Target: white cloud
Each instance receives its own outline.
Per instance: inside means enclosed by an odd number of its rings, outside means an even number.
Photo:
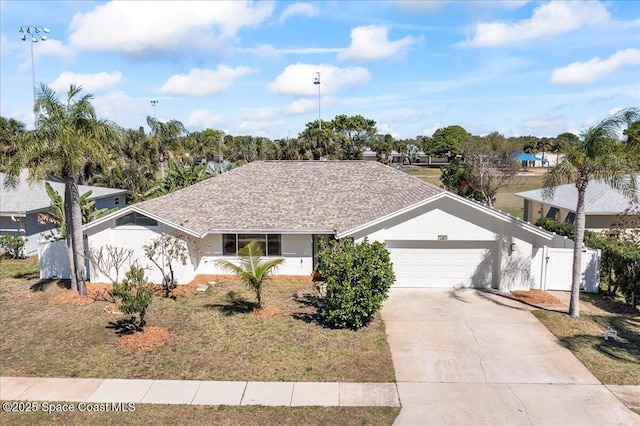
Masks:
[[[48,85],[48,86],[57,92],[63,93],[67,92],[71,84],[82,85],[84,93],[92,93],[104,91],[113,88],[122,81],[123,76],[121,72],[115,71],[111,73],[103,72],[95,74],[78,74],[66,71],[59,75],[57,79]]]
[[[280,48],[276,48],[272,45],[266,44],[264,45],[259,45],[253,48],[239,48],[235,49],[235,52],[269,58],[278,58],[285,54],[302,55],[310,55],[332,53],[338,53],[344,51],[344,48],[319,48],[315,47],[295,48],[290,48],[286,49]]]
[[[269,134],[274,134],[277,132],[281,132],[286,126],[286,122],[282,120],[276,120],[274,121],[244,121],[240,123],[236,126],[237,131],[239,134],[246,135],[268,137]]]
[[[114,51],[130,54],[139,54],[171,50],[182,45],[194,46],[206,40],[212,45],[211,40],[216,38],[215,33],[224,38],[234,37],[241,28],[249,26],[257,26],[273,14],[274,2],[228,1],[164,1],[160,2],[140,1],[113,1],[96,7],[91,12],[75,14],[70,25],[71,33],[69,37],[71,45],[83,50]]]
[[[600,79],[626,65],[640,65],[640,49],[626,49],[615,53],[602,61],[598,56],[586,62],[574,62],[565,67],[555,69],[552,74],[551,79],[551,83],[590,83]]]
[[[148,111],[149,105],[147,99],[140,99],[134,98],[122,91],[113,91],[99,97],[93,98],[92,103],[98,116],[107,118],[115,122],[124,127],[138,128],[144,120],[146,116],[145,112]]]
[[[435,132],[437,130],[444,127],[439,121],[432,126],[427,128],[423,128],[422,133],[420,134],[431,137]]]
[[[282,110],[283,113],[289,115],[293,115],[305,113],[309,111],[318,111],[318,98],[302,98],[294,101],[288,106]],[[320,100],[321,107],[326,109],[334,107],[338,104],[338,100],[336,98],[329,96],[323,96]]]
[[[351,87],[367,83],[372,78],[369,72],[366,68],[360,67],[352,67],[340,68],[330,65],[315,65],[298,63],[287,67],[281,74],[277,76],[275,81],[268,84],[268,90],[273,93],[301,96],[312,96],[318,94],[318,86],[313,83],[318,71],[320,73],[320,88],[321,94],[333,94]]]
[[[521,41],[541,38],[550,39],[558,35],[592,25],[609,21],[610,14],[601,2],[569,2],[559,1],[548,3],[536,8],[531,18],[514,23],[496,22],[482,22],[477,24],[473,40],[468,44],[478,46],[498,46]]]
[[[37,53],[34,49],[34,54],[45,56],[57,57],[67,61],[75,58],[76,52],[70,47],[64,44],[58,40],[49,38],[46,42],[38,42]]]
[[[199,128],[203,129],[210,128],[218,128],[223,125],[226,124],[226,120],[224,116],[214,113],[213,111],[201,109],[196,109],[189,113],[187,117],[184,122],[185,126],[189,128]]]
[[[314,5],[306,3],[297,3],[290,5],[284,10],[279,19],[280,24],[284,23],[288,19],[293,16],[297,15],[301,15],[311,17],[315,16],[319,13],[317,8]]]
[[[372,26],[357,27],[351,30],[351,45],[337,56],[339,60],[370,60],[388,58],[392,57],[400,53],[405,49],[419,41],[415,38],[410,36],[394,41],[389,41],[388,36],[388,29],[383,26]]]
[[[520,134],[536,135],[541,137],[546,136],[554,136],[567,131],[567,117],[560,114],[553,114],[541,113],[539,114],[531,114],[522,118],[520,126]]]
[[[238,67],[234,68],[224,65],[219,65],[216,70],[202,69],[192,69],[189,74],[177,74],[170,77],[158,91],[159,93],[198,97],[214,95],[225,91],[231,88],[236,81],[238,79],[245,75],[256,72],[258,70],[247,67]]]

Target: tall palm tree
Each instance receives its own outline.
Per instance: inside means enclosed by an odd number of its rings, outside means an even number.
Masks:
[[[565,157],[545,176],[543,193],[546,198],[551,198],[557,186],[564,183],[573,182],[577,189],[578,197],[576,209],[571,299],[569,313],[573,317],[579,316],[579,288],[581,279],[581,259],[585,227],[585,195],[590,179],[599,179],[633,199],[636,198],[637,181],[636,176],[640,162],[640,150],[619,139],[618,132],[622,129],[629,126],[640,118],[640,108],[627,108],[607,117],[600,123],[584,131],[578,141],[568,141],[564,149]]]
[[[66,217],[72,219],[67,221],[66,234],[71,270],[72,289],[79,291],[80,295],[86,295],[84,259],[85,261],[82,227],[82,215],[78,182],[87,163],[104,164],[108,158],[105,146],[109,141],[120,137],[120,131],[114,123],[98,118],[91,102],[92,94],[82,94],[82,86],[71,84],[64,101],[58,99],[55,92],[45,85],[41,85],[34,107],[36,118],[36,128],[34,132],[27,132],[21,143],[19,153],[10,164],[7,171],[9,184],[15,183],[22,167],[29,167],[29,179],[33,181],[42,179],[48,174],[54,174],[63,179],[65,184],[64,204]]]
[[[161,178],[164,179],[166,161],[169,157],[169,152],[175,145],[179,137],[187,132],[183,124],[177,120],[171,120],[167,122],[160,121],[153,117],[147,116],[147,123],[151,129],[151,141],[157,154],[157,159],[161,169]]]
[[[216,261],[222,268],[240,277],[243,282],[255,293],[258,301],[258,309],[264,309],[265,305],[262,296],[262,287],[264,282],[272,273],[276,267],[284,261],[283,257],[269,260],[261,260],[264,252],[260,245],[255,241],[253,241],[238,251],[238,256],[240,260],[240,266],[228,260],[223,259]]]

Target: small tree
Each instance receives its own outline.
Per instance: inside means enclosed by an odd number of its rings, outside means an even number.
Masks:
[[[221,259],[216,262],[224,269],[238,276],[251,290],[255,292],[258,302],[258,309],[264,309],[265,305],[262,296],[262,288],[265,281],[273,272],[276,267],[285,260],[282,258],[267,260],[262,260],[263,250],[261,246],[255,241],[251,241],[249,244],[238,251],[238,256],[240,259],[240,266],[234,263],[225,259]]]
[[[177,261],[186,266],[188,251],[185,242],[174,236],[167,234],[163,234],[148,244],[142,246],[147,258],[151,260],[161,271],[163,278],[162,282],[164,297],[169,297],[172,291],[177,285],[177,281],[174,274],[173,263]],[[169,271],[167,274],[166,269]]]
[[[120,304],[119,309],[122,313],[133,315],[131,319],[132,328],[129,332],[142,331],[146,323],[145,317],[146,311],[152,300],[154,290],[152,284],[147,281],[143,268],[136,265],[131,265],[130,269],[125,273],[125,277],[121,283],[114,283],[113,288],[109,293],[113,298],[120,299]],[[138,319],[134,318],[137,313]]]
[[[88,251],[90,261],[96,268],[114,284],[119,283],[120,270],[128,263],[130,267],[133,254],[133,249],[120,248],[110,245],[103,246],[98,250],[91,248]]]
[[[24,250],[26,243],[27,239],[21,236],[17,235],[2,235],[0,238],[0,249],[4,252],[7,257],[15,259],[24,258]]]
[[[322,310],[322,315],[327,324],[334,327],[358,329],[370,323],[376,313],[380,310],[382,303],[388,296],[388,291],[395,279],[389,254],[384,245],[378,242],[369,243],[366,239],[363,243],[357,244],[350,237],[336,241],[332,241],[327,245],[321,240],[320,245],[318,271],[326,281],[326,307]]]

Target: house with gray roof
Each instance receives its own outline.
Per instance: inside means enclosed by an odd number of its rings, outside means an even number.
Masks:
[[[27,239],[25,251],[28,256],[37,252],[39,240],[43,237],[58,235],[58,231],[55,225],[51,223],[40,223],[37,216],[51,208],[51,202],[45,188],[44,182],[48,182],[60,195],[64,197],[64,183],[53,180],[49,180],[30,183],[27,170],[22,170],[15,188],[4,186],[5,174],[0,171],[0,235],[6,234],[23,236]],[[95,209],[119,207],[125,207],[127,190],[80,185],[79,189],[80,195],[92,190],[92,195],[88,199],[96,202]]]
[[[602,181],[598,180],[591,180],[588,185],[585,194],[585,208],[586,228],[595,231],[600,231],[610,228],[612,224],[617,221],[619,214],[630,208],[637,210],[640,209],[640,204]],[[543,195],[543,190],[532,190],[514,194],[523,199],[524,207],[524,221],[536,222],[540,218],[551,218],[572,224],[574,222],[577,203],[577,189],[573,183],[557,186],[552,197],[547,199]],[[640,200],[640,189],[636,189],[636,197]],[[636,182],[640,183],[640,173],[636,177]]]
[[[350,237],[358,243],[366,239],[385,243],[390,253],[398,287],[467,287],[492,288],[501,290],[557,287],[556,274],[545,274],[550,248],[569,251],[573,245],[571,241],[471,200],[456,195],[381,163],[366,161],[256,161],[165,196],[135,204],[86,225],[84,229],[89,248],[96,250],[108,246],[130,249],[139,263],[147,267],[151,282],[161,282],[163,274],[146,259],[142,246],[164,234],[171,234],[183,241],[189,253],[187,264],[172,264],[179,283],[187,283],[199,274],[223,274],[216,261],[221,258],[237,260],[237,251],[252,240],[261,244],[267,257],[281,257],[285,259],[276,272],[281,275],[309,276],[314,269],[319,240]],[[89,273],[92,282],[109,282],[107,277],[92,266]],[[569,277],[571,262],[559,262],[560,267],[565,268]]]

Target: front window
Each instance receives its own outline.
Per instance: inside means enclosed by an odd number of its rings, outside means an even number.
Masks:
[[[559,210],[555,207],[551,207],[548,212],[546,216],[546,218],[553,219],[555,219],[557,214]]]
[[[266,256],[281,256],[281,234],[223,234],[223,255],[232,256],[237,255],[238,250],[242,249],[252,241],[257,242]]]

